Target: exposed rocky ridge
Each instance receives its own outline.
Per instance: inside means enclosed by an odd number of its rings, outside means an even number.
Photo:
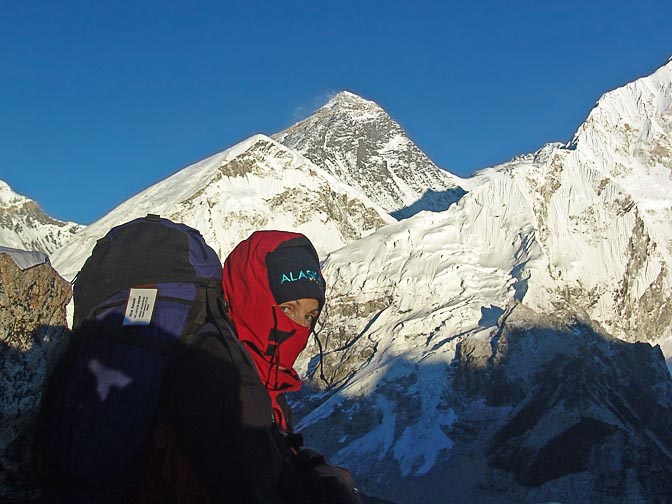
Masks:
[[[70,222],[63,222],[53,218],[44,213],[36,202],[13,192],[7,183],[0,180],[0,245],[26,250],[36,250],[48,253],[52,252],[66,243],[84,226]]]
[[[72,295],[70,285],[47,262],[22,271],[8,253],[0,253],[0,365],[2,369],[0,381],[0,498],[3,502],[33,498],[37,492],[29,457],[30,453],[29,447],[33,437],[45,379],[56,357],[62,349],[67,337],[67,326],[65,308]]]
[[[273,136],[276,140],[300,152],[314,163],[349,185],[358,189],[397,218],[405,218],[422,210],[439,211],[446,209],[466,192],[460,186],[460,179],[436,166],[408,137],[399,125],[378,105],[349,92],[341,92],[310,117]]]

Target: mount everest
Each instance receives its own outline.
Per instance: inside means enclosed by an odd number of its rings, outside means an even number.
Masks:
[[[439,168],[416,146],[410,141],[403,130],[375,103],[348,92],[341,92],[313,115],[272,137],[285,145],[296,150],[347,184],[361,190],[388,212],[398,218],[404,218],[423,210],[440,211],[446,209],[463,195],[462,180]]]
[[[76,274],[97,240],[112,226],[150,212],[197,227],[221,257],[256,228],[279,228],[299,230],[311,238],[323,256],[329,301],[317,332],[325,347],[324,368],[329,387],[316,380],[318,349],[311,344],[298,363],[307,383],[295,406],[305,438],[335,461],[351,468],[367,492],[397,502],[665,502],[672,499],[672,486],[665,480],[672,467],[672,387],[664,356],[672,356],[672,307],[670,303],[672,258],[672,62],[650,75],[604,95],[568,144],[551,144],[463,181],[437,168],[376,104],[344,91],[309,118],[272,137],[259,135],[185,169],[140,193],[81,231],[51,255],[54,266],[68,280]],[[4,242],[8,226],[2,221],[3,245],[19,247],[20,242]],[[1,206],[13,198],[6,187]]]

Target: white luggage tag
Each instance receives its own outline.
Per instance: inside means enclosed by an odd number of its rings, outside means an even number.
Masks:
[[[123,323],[124,326],[131,325],[150,325],[157,297],[158,289],[154,288],[131,288],[130,291]]]

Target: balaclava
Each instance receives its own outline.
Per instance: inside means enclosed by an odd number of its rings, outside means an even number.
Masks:
[[[319,266],[319,258],[311,242],[303,234],[281,231],[257,231],[238,245],[225,260],[223,271],[223,291],[239,338],[246,348],[254,361],[259,375],[270,395],[276,421],[283,430],[287,430],[287,423],[277,401],[278,394],[301,389],[301,380],[293,367],[296,359],[307,343],[312,327],[305,327],[291,320],[279,307],[280,303],[301,298],[317,298],[321,310],[324,303],[324,281]]]

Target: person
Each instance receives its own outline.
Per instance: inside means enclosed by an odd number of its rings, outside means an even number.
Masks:
[[[223,289],[230,316],[237,331],[238,338],[243,344],[252,358],[260,378],[270,396],[273,412],[273,420],[284,433],[292,432],[291,415],[283,394],[301,389],[301,380],[293,366],[299,354],[305,347],[325,302],[325,283],[320,269],[318,256],[311,242],[303,235],[288,232],[258,231],[237,246],[223,263]]]
[[[186,348],[167,379],[166,393],[153,436],[146,477],[141,486],[141,502],[214,503],[296,503],[359,502],[358,492],[348,471],[327,463],[321,453],[301,447],[301,437],[294,433],[292,414],[284,394],[301,389],[301,380],[293,365],[305,347],[325,304],[325,283],[320,267],[318,254],[309,239],[302,234],[284,231],[257,231],[237,245],[224,262],[222,278],[223,299],[227,315],[232,323],[229,334],[212,333]]]

